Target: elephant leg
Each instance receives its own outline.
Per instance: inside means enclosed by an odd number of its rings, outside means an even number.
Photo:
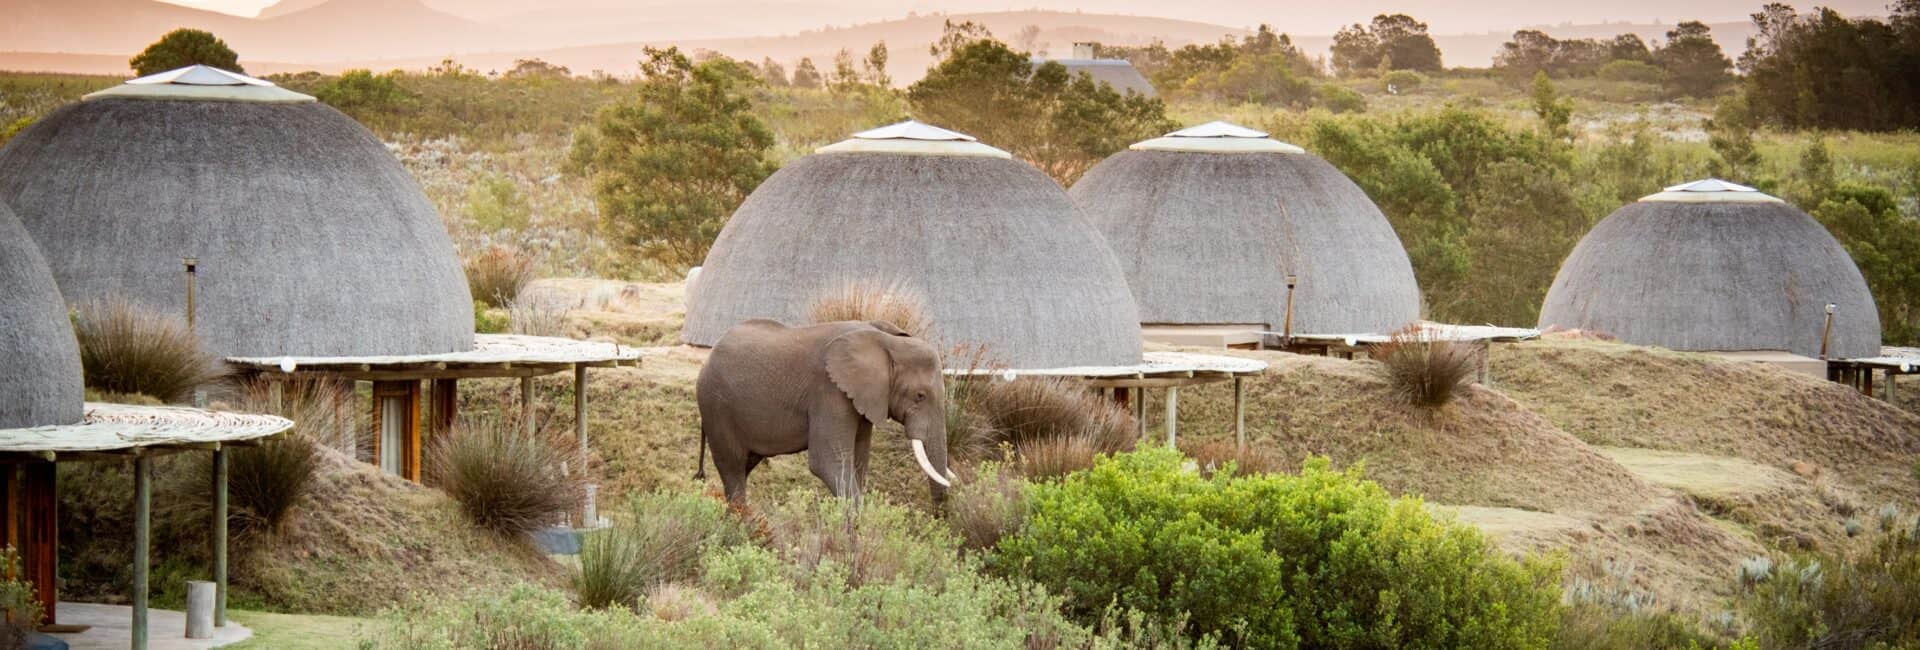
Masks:
[[[744,505],[746,501],[746,488],[747,476],[758,461],[735,444],[729,444],[731,438],[723,435],[709,440],[714,466],[720,477],[727,500],[735,505]]]
[[[849,406],[844,413],[813,416],[810,421],[808,456],[810,471],[822,481],[836,497],[856,498],[860,491],[860,476],[855,461],[855,449],[860,427],[854,423],[865,423]]]
[[[873,425],[862,418],[859,424],[859,428],[854,441],[854,456],[856,491],[863,492],[865,478],[868,474],[869,464],[869,452]]]

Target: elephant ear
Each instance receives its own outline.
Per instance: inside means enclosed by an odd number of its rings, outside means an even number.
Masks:
[[[891,357],[887,345],[888,334],[877,330],[861,329],[837,336],[826,347],[826,367],[830,378],[839,389],[848,396],[859,413],[875,425],[881,424],[888,419],[891,387]]]
[[[891,322],[874,320],[875,321],[868,321],[873,327],[889,335],[894,336],[907,337],[911,335],[895,326]]]

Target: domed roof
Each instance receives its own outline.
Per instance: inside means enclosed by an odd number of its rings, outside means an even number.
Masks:
[[[1285,321],[1286,278],[1297,277],[1292,330],[1301,333],[1372,333],[1390,331],[1419,318],[1420,293],[1404,248],[1385,216],[1356,184],[1326,161],[1256,130],[1216,121],[1136,144],[1100,162],[1069,191],[1112,247],[1138,301],[1142,322],[1153,324],[1262,324],[1277,330]]]
[[[1548,293],[1539,320],[1540,326],[1601,331],[1630,343],[1700,351],[1782,350],[1805,356],[1819,356],[1827,304],[1834,304],[1835,316],[1827,353],[1834,358],[1870,357],[1879,354],[1881,331],[1874,299],[1851,257],[1819,223],[1797,208],[1751,188],[1712,179],[1671,187],[1616,210],[1587,234],[1566,259]]]
[[[802,324],[811,300],[849,281],[904,285],[920,294],[932,317],[935,338],[946,344],[980,344],[991,358],[1017,368],[1139,364],[1141,345],[1135,309],[1114,257],[1057,184],[1036,169],[961,134],[909,123],[868,132],[788,164],[759,186],[732,216],[707,256],[689,306],[683,339],[692,344],[713,345],[731,326],[757,317]]]
[[[456,252],[433,206],[398,160],[368,130],[331,107],[257,79],[200,65],[131,81],[53,112],[14,137],[0,152],[0,194],[45,252],[65,297],[76,302],[116,294],[171,314],[185,312],[182,258],[198,258],[197,330],[212,349],[223,356],[327,356],[425,354],[462,351],[472,348],[472,304]]]
[[[78,423],[82,419],[84,393],[78,349],[64,302],[38,248],[5,205],[0,203],[0,289],[0,360],[6,370],[0,373],[0,430]]]

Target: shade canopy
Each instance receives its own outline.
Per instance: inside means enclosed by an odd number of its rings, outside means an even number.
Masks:
[[[196,330],[220,356],[429,354],[472,348],[472,303],[457,255],[437,213],[410,174],[374,135],[339,111],[263,81],[211,68],[196,67],[140,79],[61,108],[21,132],[0,151],[0,200],[10,205],[42,249],[67,300],[75,302],[120,296],[173,315],[186,313],[183,258],[198,259]]]
[[[0,368],[0,430],[76,423],[81,419],[84,388],[76,343],[65,305],[42,255],[10,210],[0,203]]]
[[[758,317],[795,324],[806,322],[811,301],[849,282],[899,286],[920,296],[930,312],[934,337],[943,343],[981,346],[991,359],[1018,368],[1139,364],[1141,344],[1135,309],[1114,256],[1056,183],[1033,167],[1004,157],[921,146],[992,148],[967,139],[910,140],[909,133],[930,133],[914,126],[898,126],[878,133],[899,133],[897,138],[854,138],[788,164],[758,187],[733,215],[709,253],[691,297],[683,337],[689,344],[712,345],[734,324]],[[851,148],[853,142],[890,144],[891,149]]]
[[[1561,267],[1542,308],[1539,326],[1600,331],[1630,343],[1696,351],[1782,350],[1805,356],[1819,356],[1828,303],[1834,305],[1834,319],[1826,353],[1833,358],[1872,357],[1880,352],[1880,326],[1873,297],[1853,260],[1825,228],[1801,210],[1756,190],[1712,179],[1673,187],[1620,208],[1598,224],[1575,248]]]
[[[1300,333],[1386,332],[1419,319],[1420,295],[1408,258],[1388,220],[1358,186],[1326,161],[1250,128],[1215,122],[1139,143],[1092,168],[1070,191],[1072,196],[1113,247],[1138,302],[1141,321],[1150,324],[1252,324],[1278,330],[1285,326],[1288,276],[1296,278],[1291,329]]]

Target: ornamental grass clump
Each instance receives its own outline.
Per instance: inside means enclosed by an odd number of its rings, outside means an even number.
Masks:
[[[513,248],[505,246],[492,246],[467,261],[464,265],[472,299],[497,308],[507,308],[519,297],[521,293],[534,279],[533,261]]]
[[[579,460],[570,436],[529,433],[516,426],[504,426],[488,421],[470,421],[451,434],[437,437],[429,454],[428,473],[433,482],[453,498],[474,525],[505,537],[518,538],[532,531],[558,521],[560,515],[578,508],[584,497],[584,482],[579,472],[568,472],[568,462]]]
[[[1028,478],[1056,477],[1091,467],[1096,457],[1132,449],[1137,439],[1137,428],[1131,415],[1102,396],[1074,382],[1054,377],[1023,377],[1009,381],[996,378],[980,378],[966,381],[964,386],[951,391],[949,435],[969,441],[972,454],[955,454],[962,458],[991,456],[993,452],[1011,452],[1011,465]],[[955,424],[964,428],[956,434]]]
[[[1334,471],[1325,459],[1310,459],[1299,475],[1203,476],[1186,468],[1187,459],[1174,450],[1155,448],[1100,459],[1092,470],[1029,486],[1026,519],[1019,533],[1001,540],[993,565],[1004,574],[1026,576],[1067,597],[1069,614],[1091,624],[1112,607],[1137,610],[1161,622],[1184,620],[1187,633],[1197,638],[1211,633],[1228,646],[1262,648],[1454,647],[1533,648],[1546,646],[1560,617],[1558,568],[1546,561],[1510,559],[1471,527],[1434,520],[1417,498],[1395,498],[1354,470]]]
[[[860,281],[851,281],[842,283],[814,297],[807,307],[808,321],[816,324],[843,321],[875,321],[888,323],[912,336],[926,338],[931,334],[932,324],[925,301],[918,292],[900,282],[884,283]]]
[[[1472,347],[1447,340],[1438,339],[1417,325],[1410,325],[1393,333],[1388,341],[1375,347],[1369,355],[1381,363],[1394,396],[1402,402],[1428,408],[1437,408],[1451,401],[1477,370],[1477,353]]]
[[[649,593],[667,584],[698,580],[701,556],[714,548],[748,543],[750,534],[744,524],[720,501],[689,494],[651,493],[632,497],[626,507],[625,516],[615,526],[585,535],[580,555],[581,572],[576,584],[580,604],[590,608],[626,607],[639,612]]]
[[[224,377],[226,373],[218,358],[204,347],[200,340],[181,318],[160,313],[122,298],[111,298],[84,303],[74,311],[73,320],[87,388],[109,393],[146,395],[170,403],[184,402],[192,397],[195,390],[208,386]]]

